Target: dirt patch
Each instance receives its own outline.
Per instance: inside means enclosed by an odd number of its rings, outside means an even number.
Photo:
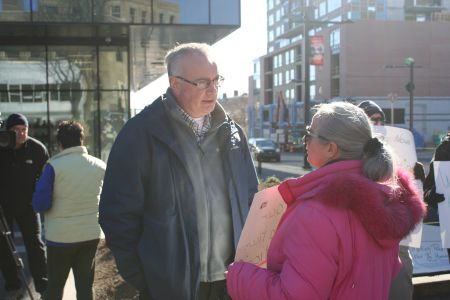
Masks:
[[[96,257],[96,268],[94,282],[94,288],[95,298],[98,300],[108,300],[115,299],[126,300],[131,299],[135,300],[139,299],[137,291],[133,287],[126,283],[118,273],[114,257],[109,249],[106,245],[105,240],[101,240],[98,247]]]

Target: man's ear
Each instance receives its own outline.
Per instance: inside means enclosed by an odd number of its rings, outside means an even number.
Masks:
[[[179,82],[180,81],[176,80],[178,79],[172,76],[169,76],[169,84],[172,89],[178,88]]]

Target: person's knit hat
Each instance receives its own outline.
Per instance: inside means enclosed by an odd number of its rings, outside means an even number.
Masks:
[[[6,129],[8,130],[12,127],[18,125],[23,125],[27,127],[28,127],[28,122],[27,118],[23,115],[18,113],[13,113],[7,118],[6,123]]]
[[[374,102],[370,100],[365,100],[358,104],[358,108],[359,107],[364,110],[364,111],[369,118],[374,114],[376,113],[380,113],[384,121],[385,119],[385,115],[382,109]]]

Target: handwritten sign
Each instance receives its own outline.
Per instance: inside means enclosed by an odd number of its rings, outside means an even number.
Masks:
[[[387,126],[374,126],[373,129],[375,135],[392,149],[396,157],[396,163],[403,169],[411,172],[417,160],[417,156],[413,134],[409,130],[402,128]],[[400,242],[401,245],[418,248],[421,248],[422,230],[423,223],[419,223],[412,233]],[[416,180],[415,183],[420,195],[423,195],[423,187],[420,181]]]
[[[445,248],[450,248],[450,161],[433,161],[436,188],[436,192],[444,195],[445,201],[438,204],[439,217],[441,237],[442,241],[442,246]]]
[[[396,162],[402,169],[411,171],[417,161],[417,157],[414,140],[413,134],[407,129],[389,126],[374,126],[373,129],[376,137],[383,141],[392,149],[396,156]]]
[[[417,274],[439,272],[446,271],[450,270],[450,265],[447,250],[443,248],[442,249],[439,227],[430,225],[423,225],[423,232],[424,236],[422,240],[422,246],[420,249],[410,248],[410,252],[413,260],[413,273]]]
[[[274,186],[263,190],[255,194],[252,204],[237,247],[235,261],[242,261],[249,262],[264,268],[267,268],[267,252],[271,241],[282,215],[286,209],[286,205],[278,190],[278,186]]]

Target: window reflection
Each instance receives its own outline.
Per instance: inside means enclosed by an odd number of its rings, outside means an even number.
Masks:
[[[92,7],[91,0],[38,0],[37,3],[37,7],[36,11],[33,11],[33,20],[40,21],[47,21],[82,22],[92,22]]]
[[[180,23],[180,17],[181,5],[178,3],[181,1],[166,1],[162,0],[160,1],[156,0],[158,1],[153,1],[153,23],[166,24]]]
[[[221,0],[211,0],[211,24],[235,25],[240,25],[240,0],[229,0],[225,1]]]
[[[0,21],[16,22],[21,21],[29,21],[31,18],[31,13],[32,7],[30,7],[30,0],[10,0],[8,1],[4,0],[0,2]],[[32,0],[31,3],[34,4],[37,0]]]
[[[95,12],[94,20],[97,22],[118,23],[151,23],[150,15],[151,17],[151,0],[137,0],[121,1],[113,0],[115,1],[101,0],[94,0]]]
[[[56,22],[78,22],[85,23],[98,22],[102,23],[159,24],[216,24],[239,25],[239,0],[191,0],[187,1],[179,0],[130,0],[126,1],[110,0],[6,0],[0,1],[0,21],[6,21],[15,22],[19,21]]]
[[[126,62],[128,61],[127,48],[125,47],[100,47],[99,52],[100,66],[100,79],[101,77],[100,88],[103,89],[117,89],[122,90],[128,88],[128,73],[127,66]]]
[[[101,93],[100,102],[100,125],[101,130],[100,134],[101,140],[101,160],[107,161],[110,151],[116,137],[128,118],[128,109],[125,104],[128,103],[128,93],[125,91],[117,91],[105,92],[105,91]]]
[[[1,111],[3,118],[14,112],[21,112],[28,118],[30,126],[29,135],[36,138],[45,144],[52,155],[57,153],[58,149],[55,138],[57,125],[64,120],[76,120],[82,123],[87,131],[85,143],[90,153],[106,159],[115,136],[112,132],[118,132],[129,114],[129,96],[127,68],[128,60],[127,46],[118,47],[74,46],[49,46],[46,54],[44,46],[16,47],[11,46],[5,47],[0,45],[0,97]],[[97,82],[97,53],[99,53],[99,62],[103,86],[110,90],[102,92]]]

